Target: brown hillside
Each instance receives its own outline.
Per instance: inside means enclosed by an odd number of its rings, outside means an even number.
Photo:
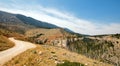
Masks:
[[[2,35],[0,35],[0,51],[2,51],[10,48],[14,46],[14,43],[7,39],[8,38]]]
[[[84,64],[86,66],[113,66],[108,64],[107,64],[94,60],[91,59],[79,54],[72,52],[68,51],[68,50],[57,47],[45,45],[37,45],[37,48],[33,49],[31,49],[17,56],[10,61],[5,64],[4,66],[11,66],[9,65],[18,66],[55,66],[58,64],[56,63],[63,62],[63,60],[67,60],[71,62],[78,62]]]
[[[49,43],[51,42],[51,40],[59,39],[57,38],[63,38],[61,39],[68,37],[72,37],[73,35],[67,32],[63,29],[60,28],[50,29],[38,28],[40,29],[34,29],[28,30],[25,34],[25,36],[35,40],[39,40],[42,41],[46,40],[48,44]],[[44,41],[43,43],[45,43]]]

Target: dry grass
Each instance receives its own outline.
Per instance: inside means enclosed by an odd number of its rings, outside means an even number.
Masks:
[[[2,51],[10,48],[14,46],[14,43],[10,41],[4,36],[0,35],[0,51]]]
[[[46,29],[41,28],[37,29],[33,29],[29,30],[24,34],[28,37],[32,37],[37,35],[40,34],[44,34],[42,35],[40,37],[41,38],[46,38],[50,40],[54,39],[68,36],[72,36],[72,35],[64,30],[59,28],[51,29]],[[38,37],[38,38],[39,38],[39,37]]]
[[[24,39],[22,38],[22,40],[30,41],[30,42],[40,44],[51,44],[52,41],[58,39],[64,39],[68,37],[74,37],[76,36],[72,34],[68,32],[67,32],[63,29],[59,28],[49,29],[39,28],[37,29],[32,29],[25,32],[25,38]],[[21,40],[20,38],[16,38],[19,39]]]
[[[75,62],[79,62],[88,66],[111,66],[111,65],[100,62],[99,62],[95,60],[90,59],[82,55],[80,55],[76,53],[71,52],[65,49],[60,48],[46,45],[38,45],[37,48],[32,49],[28,50],[25,52],[17,56],[10,61],[5,64],[4,66],[12,66],[10,65],[15,66],[56,66],[56,65],[55,61],[70,60],[68,61]]]

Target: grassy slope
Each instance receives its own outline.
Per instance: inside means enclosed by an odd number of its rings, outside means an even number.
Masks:
[[[6,37],[22,37],[23,35],[9,30],[8,29],[4,29],[0,28],[0,35],[2,35]]]
[[[4,36],[0,35],[0,51],[2,51],[10,48],[14,46],[14,43],[10,41]]]
[[[67,32],[62,29],[58,28],[54,29],[48,29],[41,28],[37,29],[33,29],[26,31],[25,35],[28,37],[33,37],[39,34],[42,34],[41,38],[42,37],[44,37],[50,39],[53,37],[53,38],[60,37],[64,37],[62,36],[66,37],[64,36],[70,36],[71,34]]]
[[[69,37],[73,37],[73,35],[65,31],[64,30],[64,29],[57,28],[53,29],[49,29],[40,28],[36,29],[33,29],[26,31],[25,36],[28,38],[24,39],[34,43],[41,44],[41,43],[42,42],[42,44],[46,44],[44,43],[49,44],[50,44],[51,40],[54,40],[60,38],[65,38],[69,36]],[[42,41],[40,42],[37,41],[39,40],[40,41]]]
[[[16,38],[22,37],[22,35],[11,31],[7,29],[0,28],[0,51],[8,49],[14,46],[14,42],[13,44],[12,42],[8,40],[8,37],[18,37]]]
[[[58,65],[54,62],[58,60],[60,61],[65,60],[69,60],[71,62],[78,62],[86,65],[87,64],[89,66],[110,66],[112,65],[101,63],[103,62],[99,62],[95,60],[90,59],[84,56],[80,55],[76,53],[71,52],[61,48],[51,46],[43,45],[38,45],[38,47],[33,49],[28,50],[25,52],[17,56],[10,61],[5,64],[4,66],[11,66],[9,65],[18,66],[25,66],[23,65],[28,66],[54,66]]]

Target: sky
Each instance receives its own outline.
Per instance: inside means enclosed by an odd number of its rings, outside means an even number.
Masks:
[[[120,33],[120,0],[0,0],[0,10],[16,14],[21,14],[25,15],[29,17],[32,17],[38,20],[50,23],[64,28],[68,28],[73,31],[78,33],[85,34],[93,35],[108,34],[113,34]]]

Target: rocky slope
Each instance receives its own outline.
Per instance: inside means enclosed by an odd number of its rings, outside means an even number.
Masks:
[[[69,43],[68,48],[70,50],[84,55],[90,58],[96,59],[100,61],[116,65],[117,66],[119,66],[120,64],[120,39],[118,37],[120,37],[120,36],[117,36],[117,39],[116,36],[117,35],[107,35],[109,36],[104,35],[106,36],[96,36],[81,38],[83,39],[79,40]]]
[[[76,36],[76,35],[70,33],[61,28],[50,29],[46,29],[40,28],[38,29],[34,29],[28,30],[25,34],[25,36],[33,40],[34,40],[35,43],[40,44],[49,44],[57,46],[66,47],[67,43],[67,38],[77,37]]]
[[[37,48],[33,49],[31,49],[17,56],[10,61],[4,65],[2,66],[12,66],[10,65],[17,66],[55,66],[59,63],[64,63],[64,60],[67,60],[71,62],[77,62],[83,64],[85,65],[83,66],[112,66],[112,65],[104,63],[94,60],[91,59],[79,54],[72,52],[68,51],[68,50],[57,47],[46,45],[38,45]]]

